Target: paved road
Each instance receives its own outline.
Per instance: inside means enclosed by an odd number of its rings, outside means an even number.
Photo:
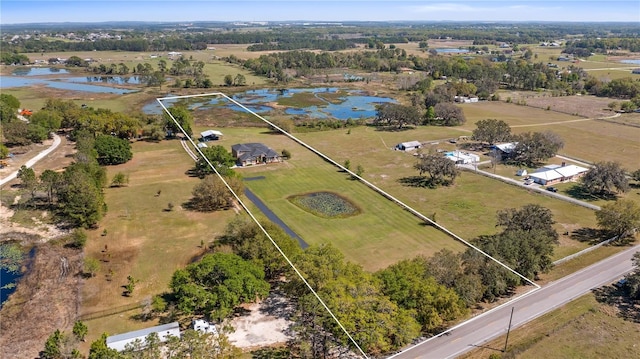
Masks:
[[[30,168],[39,161],[45,157],[59,146],[61,142],[61,138],[56,134],[54,132],[53,137],[53,142],[51,146],[44,150],[39,153],[31,159],[25,163],[26,167]],[[16,178],[18,171],[16,170],[4,178],[0,179],[0,186],[1,186],[10,181]]]
[[[636,251],[640,250],[639,244],[620,253],[545,286],[538,290],[453,328],[449,333],[432,338],[391,357],[395,359],[432,358],[436,359],[453,358],[486,343],[490,340],[506,333],[511,309],[515,307],[512,328],[520,326],[596,288],[614,281],[632,270],[631,258]]]

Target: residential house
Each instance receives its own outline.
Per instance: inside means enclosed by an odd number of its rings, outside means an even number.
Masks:
[[[510,142],[508,143],[503,143],[494,145],[490,147],[494,152],[496,157],[500,158],[501,159],[507,158],[510,154],[515,148],[517,144],[517,142]]]
[[[144,345],[147,336],[152,333],[156,333],[161,343],[167,341],[170,336],[172,336],[180,338],[180,330],[178,322],[173,322],[171,323],[152,327],[107,337],[106,343],[109,348],[119,351],[123,351],[127,345],[133,343],[137,340],[141,342]]]
[[[406,142],[400,143],[395,146],[395,150],[408,151],[417,149],[422,147],[422,144],[418,141],[408,141],[410,142]]]
[[[636,68],[632,70],[632,74],[640,74],[640,68]]]
[[[263,164],[277,162],[282,162],[282,157],[277,152],[261,143],[246,143],[244,144],[236,144],[232,146],[232,154],[239,166],[246,166],[258,164]]]
[[[536,183],[543,185],[548,185],[575,180],[583,176],[589,169],[574,165],[567,165],[563,163],[562,165],[548,165],[541,168],[533,173],[530,174],[531,179]]]

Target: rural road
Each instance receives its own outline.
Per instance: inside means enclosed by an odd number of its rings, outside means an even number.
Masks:
[[[453,358],[506,333],[512,306],[514,309],[512,328],[520,326],[546,313],[563,305],[595,288],[611,283],[632,270],[631,258],[636,251],[640,250],[639,244],[622,252],[547,285],[537,290],[455,327],[446,334],[431,338],[391,357],[395,359],[431,358],[436,359]],[[503,348],[495,348],[497,354]]]
[[[29,168],[45,157],[53,151],[59,146],[61,142],[61,138],[57,134],[53,133],[53,142],[51,146],[46,149],[42,151],[25,163],[25,166]],[[0,179],[0,186],[1,186],[12,180],[16,178],[18,173],[18,169],[4,178]]]

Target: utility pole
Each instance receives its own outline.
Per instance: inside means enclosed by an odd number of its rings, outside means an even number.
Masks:
[[[506,337],[505,344],[504,348],[502,352],[506,352],[507,348],[510,331],[511,328],[513,315],[514,311],[514,307],[512,307],[509,323],[508,329]]]

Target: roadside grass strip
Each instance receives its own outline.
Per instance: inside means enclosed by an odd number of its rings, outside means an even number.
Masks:
[[[269,240],[324,308],[338,325],[364,358],[369,358],[339,320],[301,273],[257,219],[240,197],[229,185],[215,167],[204,155],[201,150],[173,116],[162,101],[167,100],[174,100],[198,97],[220,96],[231,102],[280,132],[289,138],[352,177],[384,197],[425,222],[485,256],[533,286],[533,289],[512,300],[529,294],[541,288],[540,286],[469,242],[396,198],[314,148],[284,130],[240,103],[221,92],[214,92],[205,94],[165,97],[156,99],[162,107],[165,112],[174,122],[194,148],[224,184],[238,202]],[[443,335],[465,323],[461,323],[439,335]],[[483,313],[485,315],[498,308],[494,308],[493,310]]]

